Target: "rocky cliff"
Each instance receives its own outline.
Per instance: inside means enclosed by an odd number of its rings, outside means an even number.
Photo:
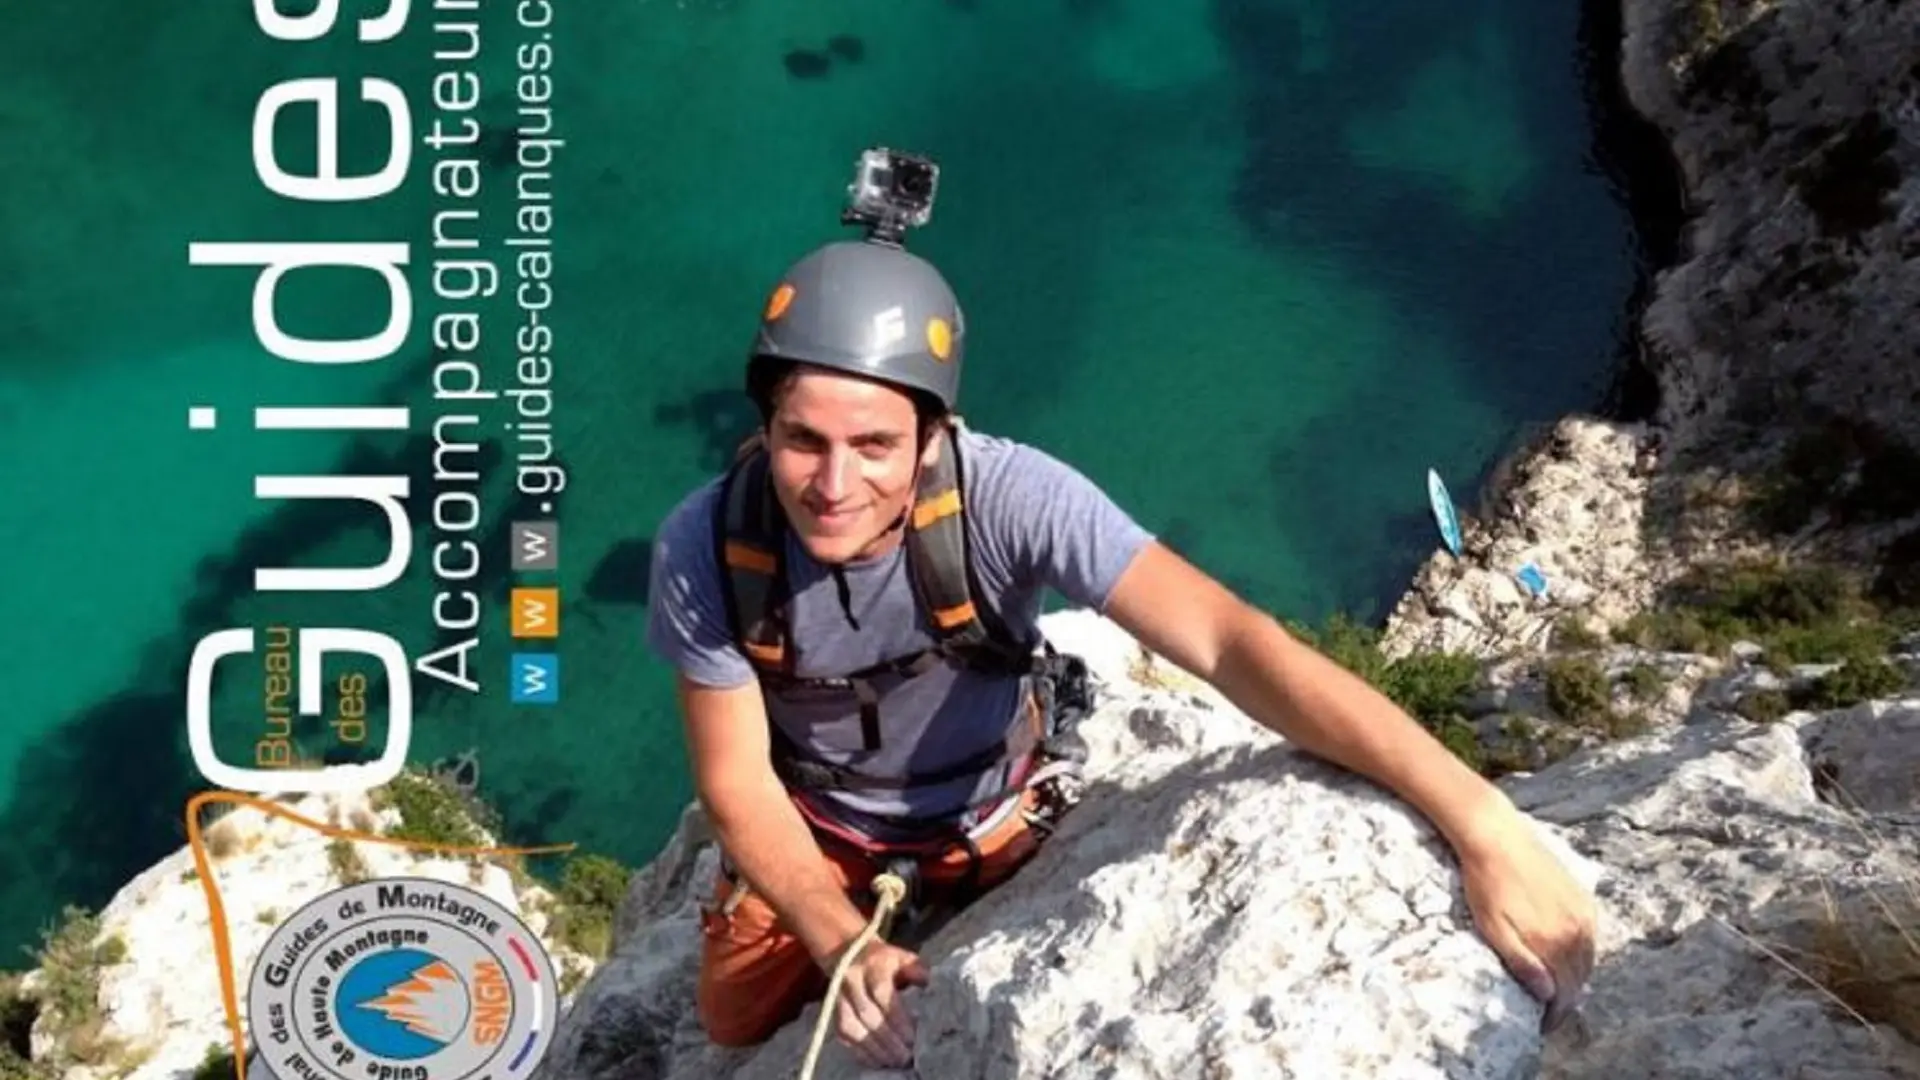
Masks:
[[[1631,424],[1600,417],[1568,417],[1497,470],[1480,515],[1469,515],[1466,558],[1437,555],[1424,566],[1388,624],[1390,652],[1452,647],[1488,657],[1542,647],[1548,627],[1571,612],[1604,631],[1639,613],[1701,564],[1768,554],[1830,560],[1863,571],[1887,599],[1920,605],[1920,349],[1913,331],[1920,300],[1920,10],[1878,0],[1624,0],[1621,74],[1628,102],[1664,135],[1680,171],[1688,215],[1679,262],[1660,271],[1637,334],[1636,361],[1657,384],[1657,406]],[[1546,573],[1545,601],[1518,589],[1513,574],[1530,559]]]
[[[1370,786],[1299,755],[1209,691],[1160,676],[1125,633],[1095,615],[1050,616],[1050,637],[1090,660],[1105,702],[1088,722],[1091,789],[1057,837],[1017,876],[936,933],[920,950],[933,972],[929,988],[909,991],[919,1028],[914,1077],[1452,1077],[1920,1077],[1920,949],[1913,946],[1920,846],[1910,828],[1920,819],[1920,696],[1755,723],[1714,705],[1736,699],[1740,670],[1700,686],[1698,706],[1643,734],[1507,780],[1507,789],[1603,900],[1599,963],[1588,1005],[1575,1023],[1543,1041],[1540,1011],[1472,930],[1448,852],[1418,817]],[[815,1006],[760,1048],[727,1051],[707,1045],[691,1012],[701,903],[718,860],[698,809],[690,809],[667,852],[638,877],[620,918],[614,953],[582,990],[541,1072],[541,1080],[771,1080],[795,1076],[819,1014]],[[815,1076],[844,1080],[860,1071],[831,1041]]]

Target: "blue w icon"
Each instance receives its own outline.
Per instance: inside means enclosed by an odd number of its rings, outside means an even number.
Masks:
[[[559,656],[552,653],[513,653],[510,660],[511,674],[511,698],[514,703],[529,704],[555,704],[559,699]]]

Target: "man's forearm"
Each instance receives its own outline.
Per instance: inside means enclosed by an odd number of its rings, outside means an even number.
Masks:
[[[804,821],[781,787],[754,785],[712,794],[702,799],[722,847],[749,885],[768,903],[818,962],[824,964],[864,929],[867,920],[851,902]]]
[[[1466,765],[1382,693],[1304,643],[1292,638],[1273,619],[1257,612],[1222,652],[1213,684],[1241,710],[1301,748],[1379,783],[1420,811],[1462,856],[1480,844],[1486,826],[1513,812],[1505,795]]]

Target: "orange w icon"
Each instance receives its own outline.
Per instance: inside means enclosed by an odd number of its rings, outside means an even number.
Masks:
[[[516,588],[511,590],[510,599],[511,634],[516,638],[552,638],[558,636],[560,623],[559,592],[557,588],[543,587],[539,588]]]

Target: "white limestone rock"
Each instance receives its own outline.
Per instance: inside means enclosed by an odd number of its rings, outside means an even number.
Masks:
[[[1853,816],[1823,801],[1804,750],[1802,729],[1829,721],[1804,713],[1801,720],[1761,726],[1722,716],[1585,753],[1541,774],[1504,784],[1518,805],[1540,819],[1569,828],[1577,851],[1607,867],[1599,964],[1581,1021],[1549,1039],[1542,1076],[1568,1080],[1633,1075],[1783,1079],[1805,1077],[1920,1077],[1920,1050],[1884,1024],[1866,1026],[1835,1007],[1829,996],[1788,964],[1819,978],[1824,937],[1837,929],[1874,939],[1879,964],[1896,971],[1906,944],[1872,902],[1876,896],[1898,911],[1920,877],[1920,844],[1873,819]],[[1919,951],[1907,958],[1920,971]]]
[[[1049,636],[1088,659],[1112,697],[1083,727],[1092,750],[1090,791],[1057,837],[1018,875],[940,930],[920,951],[934,972],[931,987],[907,992],[919,1021],[914,1077],[1053,1077],[1095,1073],[1119,1077],[1525,1077],[1538,1068],[1540,1009],[1472,929],[1447,850],[1418,816],[1365,783],[1312,762],[1222,704],[1131,682],[1134,645],[1113,625],[1084,613],[1048,617]],[[728,1051],[705,1045],[690,1007],[698,946],[696,902],[712,884],[712,849],[679,842],[636,888],[634,905],[648,908],[580,995],[541,1071],[544,1080],[626,1077],[768,1079],[792,1076],[811,1038],[815,1006],[760,1048]],[[858,1074],[846,1052],[830,1044],[816,1077],[827,1080]],[[658,883],[681,882],[687,891],[663,899]]]
[[[1647,482],[1642,460],[1651,452],[1652,436],[1643,428],[1569,417],[1559,422],[1539,445],[1514,457],[1511,475],[1493,499],[1492,517],[1484,521],[1463,514],[1467,548],[1461,560],[1440,549],[1421,569],[1388,620],[1381,646],[1390,657],[1421,651],[1461,651],[1485,658],[1539,651],[1549,645],[1556,622],[1575,612],[1601,634],[1650,600],[1659,579],[1646,560],[1641,534]],[[1531,561],[1548,582],[1545,597],[1536,597],[1517,586],[1515,574]]]
[[[1827,802],[1806,747],[1839,746],[1838,724],[1869,747],[1904,740],[1913,700],[1759,726],[1709,709],[1636,739],[1600,746],[1503,785],[1602,900],[1598,964],[1586,1008],[1564,1029],[1542,1042],[1538,1009],[1469,927],[1447,856],[1419,820],[1366,786],[1306,760],[1213,698],[1134,682],[1142,667],[1116,628],[1092,615],[1049,616],[1048,632],[1064,648],[1089,654],[1109,701],[1089,724],[1094,788],[1057,838],[1019,875],[946,926],[921,951],[935,973],[930,988],[908,992],[919,1020],[916,1064],[903,1077],[1207,1077],[1540,1076],[1568,1080],[1619,1076],[1920,1078],[1920,1051],[1887,1022],[1860,1023],[1781,959],[1820,975],[1820,943],[1840,924],[1885,956],[1907,946],[1872,904],[1920,881],[1920,839],[1895,816],[1852,815]],[[769,1080],[792,1077],[810,1042],[817,1006],[758,1048],[725,1051],[706,1045],[690,1009],[699,944],[696,903],[711,885],[715,857],[697,810],[690,810],[673,847],[635,883],[614,955],[582,991],[542,1071],[542,1080],[627,1078]],[[844,1080],[860,1073],[830,1040],[817,1077]]]
[[[1823,786],[1832,791],[1831,799],[1842,805],[1880,814],[1908,815],[1920,820],[1920,697],[1890,702],[1870,702],[1808,721],[1806,728],[1809,755]]]

